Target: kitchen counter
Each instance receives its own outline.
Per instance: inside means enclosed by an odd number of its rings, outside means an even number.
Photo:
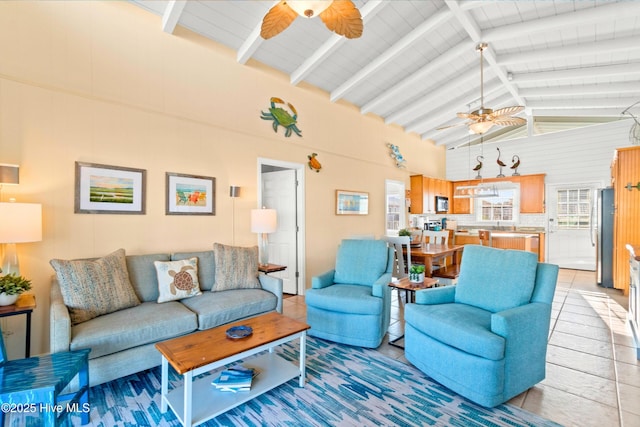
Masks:
[[[537,254],[539,261],[544,261],[544,232],[518,231],[519,230],[511,231],[491,230],[492,242],[493,247],[504,249],[512,249],[529,251]],[[480,244],[478,234],[478,230],[470,230],[468,231],[456,231],[454,234],[454,242],[461,245],[470,244]]]

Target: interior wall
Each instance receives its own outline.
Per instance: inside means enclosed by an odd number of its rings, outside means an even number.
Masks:
[[[37,303],[32,326],[32,354],[48,352],[50,259],[101,256],[123,247],[128,254],[208,249],[216,242],[231,244],[232,204],[227,192],[230,185],[242,186],[242,197],[235,200],[235,242],[239,245],[256,245],[256,236],[250,232],[250,209],[257,207],[257,161],[259,157],[306,164],[308,154],[316,153],[323,167],[320,173],[306,171],[306,280],[332,267],[339,240],[351,234],[384,234],[384,179],[408,181],[412,173],[445,178],[445,150],[407,134],[372,115],[362,116],[355,107],[344,102],[330,103],[328,94],[303,84],[292,87],[287,76],[252,60],[246,65],[237,64],[234,52],[178,27],[172,36],[161,31],[161,18],[124,2],[42,2],[2,1],[0,9],[0,162],[20,164],[20,186],[5,187],[2,198],[43,204],[43,242],[18,245],[22,273],[33,281]],[[74,165],[76,161],[146,169],[146,215],[74,214]],[[165,172],[216,177],[216,216],[165,216]],[[259,118],[274,95],[296,106],[302,137],[285,138],[281,129],[275,134],[270,123]],[[335,216],[335,189],[366,191],[370,193],[370,213],[366,216]],[[5,339],[11,358],[23,353],[24,321],[17,315],[8,322],[13,334]],[[385,143],[397,144],[407,160],[405,169],[396,168]]]

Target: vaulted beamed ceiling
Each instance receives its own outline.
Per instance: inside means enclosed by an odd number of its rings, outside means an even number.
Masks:
[[[451,148],[468,143],[469,136],[466,126],[456,126],[443,130],[438,128],[466,123],[455,114],[480,108],[480,59],[475,47],[480,41],[490,44],[484,52],[484,106],[494,109],[521,104],[526,109],[518,115],[529,122],[520,129],[493,127],[484,139],[513,137],[619,119],[631,120],[631,114],[640,115],[640,103],[623,113],[629,107],[640,100],[640,1],[581,0],[577,1],[452,1],[354,0],[364,20],[364,34],[358,39],[347,39],[330,32],[319,19],[297,18],[289,28],[269,40],[260,38],[261,19],[277,1],[228,0],[224,1],[157,1],[133,0],[134,4],[163,17],[157,30],[171,33],[179,25],[236,51],[238,63],[245,64],[252,58],[289,75],[292,85],[305,82],[325,90],[333,102],[343,99],[359,107],[363,114],[372,113],[436,143]]]

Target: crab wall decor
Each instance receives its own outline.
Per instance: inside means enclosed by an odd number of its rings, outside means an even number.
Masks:
[[[311,153],[313,154],[307,156],[309,161],[308,160],[308,165],[310,169],[317,171],[315,172],[319,172],[322,167],[321,163],[317,160],[317,153]]]
[[[407,167],[405,165],[405,160],[399,150],[399,147],[393,144],[389,143],[386,143],[387,147],[391,150],[390,152],[390,156],[394,159],[396,163],[396,167],[401,168]]]
[[[281,107],[277,107],[276,104],[285,105],[285,101],[276,97],[270,97],[270,107],[268,112],[261,111],[261,119],[266,120],[273,120],[272,127],[277,134],[278,126],[283,126],[285,129],[285,137],[290,137],[293,132],[294,132],[301,137],[301,130],[296,126],[297,112],[294,106],[290,103],[286,103],[292,113]]]

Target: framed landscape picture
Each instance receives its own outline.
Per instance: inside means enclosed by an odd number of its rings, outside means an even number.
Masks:
[[[215,215],[215,178],[211,177],[172,173],[166,172],[166,188],[167,192],[166,207],[166,215]]]
[[[146,170],[89,163],[75,162],[75,194],[74,213],[100,214],[145,214],[145,202]]]
[[[336,215],[368,215],[368,193],[364,192],[359,192],[340,190],[336,190]]]

